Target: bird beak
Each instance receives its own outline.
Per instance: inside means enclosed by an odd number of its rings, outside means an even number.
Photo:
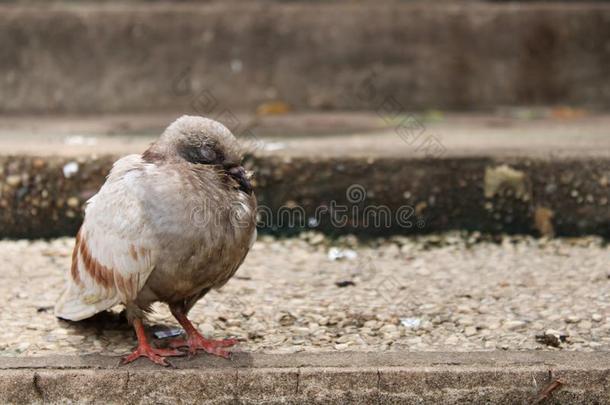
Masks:
[[[241,190],[248,194],[252,194],[252,186],[250,180],[252,176],[252,172],[248,172],[241,166],[235,166],[228,169],[227,172],[232,178],[236,180],[239,185],[240,190]]]

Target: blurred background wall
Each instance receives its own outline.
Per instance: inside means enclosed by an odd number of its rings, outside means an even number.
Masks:
[[[266,102],[279,100],[298,110],[364,110],[374,108],[369,101],[377,93],[392,94],[405,109],[491,110],[504,106],[565,104],[595,109],[610,108],[610,2],[506,2],[452,1],[440,3],[429,1],[249,1],[169,2],[54,2],[16,1],[0,3],[0,113],[89,113],[193,110],[193,103],[217,103],[238,110],[251,110]]]

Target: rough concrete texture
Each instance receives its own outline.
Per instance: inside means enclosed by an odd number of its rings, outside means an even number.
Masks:
[[[257,173],[255,185],[259,204],[266,207],[264,231],[294,233],[310,227],[330,233],[357,233],[373,235],[396,233],[405,234],[453,229],[477,230],[488,232],[532,233],[537,232],[561,235],[595,234],[608,236],[610,231],[610,212],[608,208],[610,160],[603,158],[582,160],[574,159],[497,158],[491,157],[469,158],[413,159],[387,158],[287,158],[277,155],[250,159],[247,165]],[[44,158],[25,156],[0,156],[1,193],[0,201],[1,236],[15,238],[49,237],[75,234],[82,219],[82,206],[100,187],[117,156],[69,158]],[[359,209],[356,216],[334,222],[329,212],[331,201],[349,208],[358,207],[346,193],[354,187],[365,192],[357,196],[357,203],[372,206],[385,205],[389,211],[383,226],[365,225],[363,221],[367,211]],[[293,227],[280,213],[280,208],[285,212],[295,211]],[[76,166],[78,172],[65,177]],[[512,179],[510,170],[514,170],[518,178]]]
[[[610,6],[606,3],[503,3],[456,2],[436,5],[431,2],[388,2],[363,1],[342,3],[298,2],[255,2],[196,4],[103,4],[1,5],[0,20],[0,112],[118,112],[162,109],[183,110],[193,105],[204,109],[217,105],[251,109],[268,100],[282,100],[297,109],[372,109],[396,103],[403,108],[486,108],[501,105],[556,103],[610,107],[610,86],[607,76],[610,54],[606,41],[610,33]]]
[[[297,238],[260,237],[235,276],[222,290],[209,292],[189,313],[189,317],[205,336],[216,339],[232,337],[240,342],[231,350],[255,353],[281,353],[333,351],[443,351],[518,350],[609,351],[610,347],[610,249],[597,237],[541,239],[519,236],[502,236],[493,242],[479,235],[454,233],[413,238],[399,237],[362,243],[352,236],[330,239],[318,233],[306,233]],[[5,357],[95,353],[107,356],[124,356],[132,350],[136,342],[133,329],[119,313],[121,306],[88,320],[76,323],[57,320],[52,311],[69,275],[74,238],[63,238],[49,241],[0,241],[0,323],[4,329],[0,337],[0,363]],[[156,304],[146,319],[149,333],[180,327],[164,304]],[[162,347],[167,342],[162,339],[154,342]]]
[[[449,403],[533,403],[548,384],[558,378],[562,383],[561,387],[552,392],[549,403],[581,404],[606,403],[610,400],[610,356],[606,353],[574,353],[496,352],[492,353],[399,353],[385,354],[371,353],[297,354],[289,356],[240,354],[230,361],[202,356],[176,362],[178,370],[162,369],[143,362],[120,368],[110,359],[98,356],[10,359],[0,365],[0,395],[5,403],[63,403],[72,401],[96,403],[158,403],[162,404],[189,403],[261,403],[417,403],[422,404]]]

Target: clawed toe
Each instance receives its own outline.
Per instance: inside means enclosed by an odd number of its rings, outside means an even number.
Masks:
[[[207,353],[212,354],[229,360],[232,356],[232,352],[218,348],[214,348],[204,349]]]
[[[218,340],[206,339],[202,337],[199,337],[191,339],[183,339],[179,338],[175,339],[172,339],[168,342],[168,346],[172,348],[181,348],[194,346],[198,349],[202,349],[202,351],[204,347],[230,347],[235,345],[240,342],[236,339],[231,338],[227,339],[222,339]]]
[[[166,357],[176,357],[183,356],[186,354],[180,350],[170,349],[156,349],[149,346],[138,346],[132,353],[122,358],[121,363],[124,365],[132,362],[141,357],[146,357],[154,363],[166,367],[175,367],[171,362],[166,359]]]
[[[186,316],[184,308],[174,306],[170,306],[171,311],[185,331],[188,339],[173,339],[169,343],[170,347],[179,348],[188,348],[188,352],[190,356],[194,356],[199,349],[213,355],[219,356],[227,359],[231,357],[231,352],[221,349],[235,345],[239,342],[234,338],[216,340],[204,338],[198,330],[194,326],[190,320]]]
[[[206,339],[200,336],[194,336],[187,339],[173,339],[168,343],[170,348],[188,348],[188,352],[189,356],[194,356],[199,349],[210,354],[216,355],[227,359],[231,357],[231,352],[221,349],[222,348],[230,347],[235,345],[239,342],[235,339],[226,339],[216,340]]]
[[[227,338],[229,339],[214,340],[210,340],[208,341],[212,346],[219,347],[230,347],[235,345],[238,344],[238,340],[233,338]]]

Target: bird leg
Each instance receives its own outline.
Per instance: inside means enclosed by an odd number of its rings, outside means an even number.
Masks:
[[[221,349],[224,347],[231,347],[239,342],[235,339],[229,339],[213,340],[204,338],[198,330],[194,326],[183,311],[174,307],[170,308],[172,313],[184,329],[187,335],[187,339],[173,339],[169,342],[169,346],[174,348],[183,347],[188,347],[188,351],[189,355],[194,355],[198,350],[202,350],[208,353],[225,358],[230,358],[231,352]]]
[[[137,348],[130,354],[124,357],[120,363],[125,364],[132,362],[140,357],[146,357],[153,362],[162,366],[173,366],[170,362],[166,360],[166,357],[173,356],[183,356],[184,353],[175,349],[160,349],[154,348],[150,345],[146,336],[145,329],[142,320],[137,317],[134,321],[134,328],[136,332],[138,343]]]

